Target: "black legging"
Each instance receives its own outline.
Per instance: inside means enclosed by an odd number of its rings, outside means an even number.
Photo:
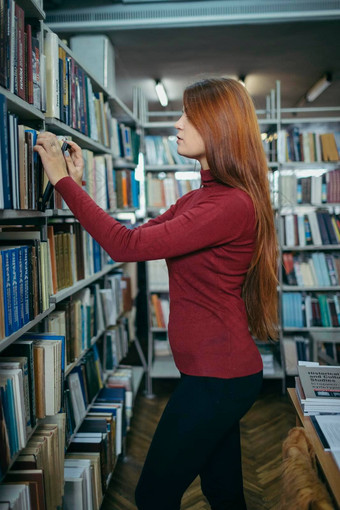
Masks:
[[[195,478],[199,475],[201,479],[201,487],[213,510],[245,510],[246,506],[243,493],[239,422],[255,401],[262,385],[262,372],[250,376],[228,379],[182,375],[179,383],[166,406],[155,433],[136,490],[136,502],[139,510],[179,510],[182,497],[185,491]]]

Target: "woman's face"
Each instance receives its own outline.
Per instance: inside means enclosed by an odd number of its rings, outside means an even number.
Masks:
[[[200,134],[192,124],[187,117],[184,111],[179,120],[176,122],[175,127],[178,131],[177,136],[177,152],[181,155],[190,158],[197,159],[201,164],[202,169],[207,169],[208,167],[206,159],[205,148],[203,140]]]

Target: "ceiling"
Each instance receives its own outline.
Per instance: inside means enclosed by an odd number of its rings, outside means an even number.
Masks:
[[[97,24],[89,22],[51,24],[51,28],[65,38],[78,33],[106,33],[115,47],[116,91],[121,100],[131,107],[133,86],[140,86],[148,101],[150,110],[163,110],[158,102],[153,85],[155,79],[162,79],[168,94],[170,102],[168,110],[181,110],[182,93],[185,86],[203,77],[216,76],[226,76],[237,77],[244,74],[247,89],[254,99],[257,109],[264,108],[266,95],[275,87],[276,80],[280,80],[283,107],[294,107],[311,86],[326,72],[332,73],[332,85],[314,102],[313,106],[329,106],[340,105],[340,2],[292,0],[281,0],[281,4],[290,4],[290,8],[303,3],[309,8],[312,4],[318,4],[311,16],[309,11],[302,12],[301,5],[297,14],[265,16],[236,16],[232,20],[220,17],[210,22],[208,17],[184,22],[180,19],[165,22],[161,19],[146,23],[141,22],[132,24]],[[190,4],[190,2],[135,1],[135,5],[128,5],[134,0],[106,1],[83,0],[80,9],[78,3],[72,0],[50,0],[44,3],[48,19],[53,13],[92,12],[116,8],[139,9],[143,6],[154,13],[156,8],[160,10],[165,4],[170,5]],[[223,4],[229,7],[237,2],[227,0],[223,2],[194,2],[190,5],[203,4]],[[239,0],[237,5],[246,4],[260,4],[261,0],[251,1]],[[280,4],[279,0],[275,2],[262,0],[262,4],[271,5],[272,9]],[[319,6],[332,8],[326,13]]]

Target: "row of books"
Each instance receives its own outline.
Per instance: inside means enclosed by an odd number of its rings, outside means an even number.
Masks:
[[[312,175],[305,177],[299,177],[295,171],[281,171],[280,174],[276,171],[274,177],[280,179],[280,202],[282,206],[290,205],[305,204],[320,205],[324,203],[340,203],[340,169],[337,168],[321,175]]]
[[[30,209],[37,210],[42,196],[44,183],[44,175],[39,156],[33,150],[38,133],[37,131],[19,123],[16,115],[8,113],[7,102],[7,98],[2,94],[0,94],[0,108],[2,121],[0,127],[0,146],[1,150],[0,167],[1,174],[0,185],[0,209]]]
[[[0,501],[10,496],[14,501],[19,500],[19,510],[26,508],[22,501],[22,484],[29,487],[28,508],[55,509],[63,504],[66,508],[99,509],[118,455],[122,452],[124,438],[128,429],[132,413],[132,406],[134,395],[132,366],[120,366],[110,373],[106,387],[102,387],[94,396],[77,430],[69,442],[65,442],[65,428],[67,429],[67,413],[62,412],[39,421],[38,425],[28,441],[21,450],[10,470],[6,473],[9,463],[8,455],[1,455],[1,476],[5,475],[0,490]],[[85,369],[80,369],[76,378],[67,385],[72,388],[72,398],[75,410],[82,406],[82,402],[87,403],[90,397],[87,393],[90,387],[93,392],[94,385],[87,383],[93,380],[90,376],[91,369],[86,362]],[[1,430],[3,442],[1,442],[2,454],[7,437],[3,403],[0,399]],[[95,373],[94,379],[99,379]]]
[[[7,473],[0,487],[0,501],[10,502],[10,506],[4,508],[31,509],[41,509],[52,510],[62,506],[64,491],[64,453],[65,443],[63,431],[65,420],[65,414],[61,413],[41,421],[25,446],[21,451],[11,468]],[[29,496],[27,501],[22,502],[22,486],[27,487]]]
[[[196,161],[180,155],[177,151],[177,140],[176,136],[147,135],[144,140],[146,155],[146,164],[158,166],[161,165],[191,165],[195,167]]]
[[[104,365],[106,370],[111,370],[118,366],[126,356],[128,352],[131,339],[127,321],[128,321],[128,317],[123,317],[118,320],[118,325],[109,327],[105,332],[104,339],[104,350],[105,348]]]
[[[282,256],[284,266],[284,281],[289,285],[295,285],[308,287],[340,286],[340,254],[336,254],[320,252],[294,254],[290,252],[284,252]]]
[[[93,238],[83,229],[79,223],[75,222],[56,222],[48,226],[48,241],[50,257],[50,265],[52,284],[53,295],[62,289],[71,286],[78,281],[89,277],[102,269],[107,264],[113,264],[112,260]]]
[[[0,332],[1,338],[8,336],[21,328],[39,314],[48,309],[49,305],[50,288],[48,248],[47,243],[33,237],[21,241],[15,240],[0,232]]]
[[[305,214],[301,213],[295,214],[287,214],[281,217],[282,233],[282,243],[288,246],[309,246],[340,245],[340,214],[332,213],[326,210],[312,210]]]
[[[32,32],[32,25],[25,20],[25,12],[18,2],[11,0],[6,1],[2,0],[0,12],[0,85],[4,87],[21,98],[39,109],[41,108],[40,74],[41,62],[41,52],[39,34]]]
[[[5,472],[11,460],[19,450],[25,447],[27,440],[36,424],[38,418],[43,418],[54,415],[61,410],[63,403],[63,377],[65,365],[64,352],[65,337],[49,334],[27,333],[1,353],[0,361],[1,383],[1,397],[3,421],[1,425],[4,430],[5,443],[1,444],[3,457],[6,461],[2,471]]]
[[[78,223],[72,224],[58,224],[48,227],[48,241],[41,241],[41,234],[39,230],[30,230],[14,227],[12,231],[3,230],[0,234],[0,329],[1,338],[8,336],[22,327],[39,314],[48,309],[50,304],[50,296],[61,289],[72,285],[77,281],[88,277],[101,269],[103,260],[107,263],[114,263],[94,240],[82,228]]]
[[[168,207],[174,203],[185,194],[190,191],[199,188],[201,184],[201,179],[177,179],[173,173],[168,173],[161,179],[156,175],[149,172],[146,179],[146,199],[148,207]]]
[[[84,188],[97,204],[105,210],[116,211],[116,209],[139,208],[139,194],[140,190],[139,183],[136,179],[134,170],[128,169],[119,169],[114,167],[114,162],[111,155],[94,155],[90,150],[83,150],[84,166]]]
[[[282,295],[282,311],[283,327],[287,328],[336,327],[340,326],[340,294],[311,294],[305,295],[300,292],[284,292]]]
[[[277,140],[278,162],[296,161],[305,162],[339,161],[339,150],[340,142],[339,133],[327,132],[315,132],[301,131],[298,126],[294,126],[286,130],[279,130]]]
[[[157,328],[163,328],[163,329],[167,328],[169,320],[169,300],[168,296],[160,295],[153,293],[150,296],[151,321],[151,326]]]
[[[110,148],[114,156],[137,162],[139,149],[139,135],[129,126],[120,122],[112,115],[109,104],[104,98],[103,92],[93,92],[91,79],[73,57],[67,54],[66,50],[60,45],[58,36],[53,32],[45,31],[44,49],[46,58],[46,116],[59,119],[66,124],[105,146]]]
[[[132,307],[131,286],[130,276],[119,272],[105,277],[105,279],[77,292],[70,297],[57,304],[57,309],[48,315],[46,322],[49,332],[65,336],[66,349],[65,356],[66,367],[81,357],[82,353],[91,347],[93,339],[110,328],[117,329],[117,338],[121,338],[120,329],[127,330],[124,320],[128,318],[123,315],[130,311]],[[106,369],[112,369],[113,365],[107,364]],[[109,315],[105,312],[108,307]],[[116,326],[111,326],[113,321]]]

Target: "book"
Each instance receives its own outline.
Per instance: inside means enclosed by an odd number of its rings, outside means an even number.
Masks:
[[[320,365],[316,363],[312,365],[308,365],[298,364],[298,373],[304,392],[306,401],[323,400],[331,403],[333,402],[340,405],[340,366],[336,366]]]
[[[311,420],[322,444],[326,451],[340,451],[340,414],[326,414],[313,416],[312,415]]]
[[[45,36],[44,49],[46,60],[46,116],[60,119],[60,95],[59,72],[59,49],[58,51],[59,43],[58,36],[54,33],[50,31],[47,31]]]

